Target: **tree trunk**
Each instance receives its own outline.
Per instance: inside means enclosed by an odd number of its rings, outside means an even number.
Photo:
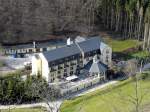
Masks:
[[[150,23],[149,25],[149,29],[148,40],[147,47],[150,48]]]
[[[127,37],[128,29],[128,17],[126,13],[125,18],[125,24],[124,35],[124,39],[128,38]]]
[[[143,49],[144,50],[145,50],[147,46],[147,42],[148,30],[148,23],[145,23],[145,27],[144,36]]]
[[[111,12],[111,30],[113,30],[114,20],[114,11],[112,7]]]
[[[116,27],[115,31],[118,31],[119,30],[119,26],[120,22],[119,24],[120,20],[120,13],[118,12],[117,17],[116,21],[117,19]]]

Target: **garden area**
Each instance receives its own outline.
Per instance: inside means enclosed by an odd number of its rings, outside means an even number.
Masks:
[[[139,103],[140,106],[139,107],[140,109],[144,109],[141,107],[145,107],[145,105],[150,104],[150,75],[148,74],[147,74],[143,76],[142,77],[138,82],[138,96],[136,97],[136,88],[135,90],[136,85],[135,81],[131,80],[131,79],[119,82],[117,85],[111,86],[101,90],[98,90],[92,93],[78,97],[74,99],[67,100],[62,104],[61,108],[61,112],[114,112],[112,111],[125,112],[134,111],[136,106],[136,102],[135,97],[136,99],[137,97],[140,102]]]

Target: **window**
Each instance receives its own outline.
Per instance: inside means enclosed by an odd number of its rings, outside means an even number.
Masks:
[[[67,73],[64,73],[64,77],[67,77]]]
[[[67,72],[67,69],[64,69],[64,72]]]
[[[109,60],[109,57],[107,55],[106,57],[106,61],[108,64]]]
[[[76,70],[78,71],[75,73],[80,74],[80,70]]]
[[[60,72],[62,71],[58,71],[58,74],[62,73]]]
[[[106,50],[106,54],[109,54],[109,50]]]
[[[73,70],[73,67],[71,67],[70,70]]]
[[[52,65],[53,66],[56,64],[53,62]]]
[[[37,47],[36,52],[40,52],[40,49],[38,48]]]
[[[72,72],[71,70],[70,75],[73,75],[73,71]]]
[[[63,68],[60,64],[58,67],[58,69],[62,69]]]
[[[61,77],[62,76],[58,76],[56,77],[60,79]]]
[[[32,49],[29,49],[29,53],[33,52]]]
[[[43,51],[47,51],[47,48],[43,48]]]

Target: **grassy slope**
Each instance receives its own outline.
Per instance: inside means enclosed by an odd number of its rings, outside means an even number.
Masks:
[[[150,56],[150,53],[147,51],[138,51],[140,52],[132,53],[131,52],[132,57],[145,58],[149,56]]]
[[[0,112],[45,112],[44,109],[45,108],[41,108],[40,107],[36,108],[31,108],[17,109],[13,109],[9,111],[10,110],[1,110]]]
[[[132,39],[124,40],[118,40],[110,38],[104,38],[104,40],[111,48],[112,46],[113,52],[121,52],[128,49],[128,48],[132,48],[138,46],[140,43],[136,40],[130,40]]]
[[[135,48],[140,45],[141,45],[141,42],[140,42],[136,40],[130,40],[132,39],[124,40],[120,40],[114,39],[107,37],[102,39],[104,39],[104,40],[108,45],[112,47],[114,53],[115,52],[124,53],[123,51],[124,51],[130,48]],[[139,59],[144,58],[148,58],[146,57],[150,56],[150,53],[147,51],[140,51],[132,52],[132,51],[126,54],[126,52],[123,57],[122,55],[122,58],[124,58],[124,60],[134,58],[141,58]]]
[[[127,100],[125,99],[130,98],[127,96],[132,95],[132,97],[135,93],[134,89],[135,85],[135,83],[131,82],[133,83],[122,84],[124,85],[117,88],[111,89],[109,90],[111,91],[104,90],[100,90],[96,91],[91,94],[89,94],[76,98],[72,100],[68,100],[64,102],[61,108],[61,112],[113,112],[113,110],[116,110],[120,112],[128,112],[128,109],[133,110],[134,108],[134,106]],[[140,81],[140,87],[143,88],[150,88],[150,81]],[[143,104],[150,103],[150,94],[148,91],[147,94],[144,99],[143,102]],[[141,91],[143,90],[144,92],[143,92],[139,92],[143,94],[143,93],[146,91],[142,89],[139,90]],[[120,83],[124,83],[126,82],[122,82]]]

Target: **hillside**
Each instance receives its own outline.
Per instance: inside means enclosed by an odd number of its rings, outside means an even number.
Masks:
[[[88,19],[91,18],[94,11],[93,5],[94,5],[92,0],[90,0],[86,2],[83,0],[75,0],[77,1],[71,0],[61,0],[63,1],[57,0],[12,0],[14,1],[8,0],[0,0],[0,31],[0,42],[7,43],[18,43],[27,42],[35,40],[47,40],[53,38],[53,40],[57,36],[63,38],[63,36],[71,34],[76,34],[82,32],[90,32],[88,31],[93,28],[89,27],[93,25],[93,20]],[[86,11],[89,10],[89,12]],[[92,6],[90,5],[93,4]]]
[[[81,0],[23,0],[12,0],[14,1],[6,0],[0,0],[0,38],[0,42],[7,43],[18,43],[31,41],[36,40],[44,40],[51,39],[55,35],[63,37],[69,35],[89,34],[106,29],[117,33],[121,34],[120,39],[134,39],[144,41],[143,48],[145,49],[149,48],[150,44],[150,4],[150,0],[116,0],[112,1],[106,0],[87,0],[89,1]]]

